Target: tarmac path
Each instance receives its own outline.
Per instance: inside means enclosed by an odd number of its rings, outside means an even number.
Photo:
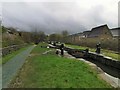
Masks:
[[[2,67],[0,65],[0,70],[2,68],[2,82],[1,80],[2,84],[2,87],[0,87],[1,88],[7,88],[7,87],[10,82],[14,77],[17,73],[20,68],[21,68],[25,61],[25,60],[28,56],[32,50],[35,46],[36,45],[33,45],[29,47],[25,50],[21,52],[14,57],[2,66]],[[1,76],[1,71],[0,74]]]

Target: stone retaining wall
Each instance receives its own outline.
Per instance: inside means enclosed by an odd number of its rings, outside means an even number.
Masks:
[[[5,47],[0,50],[1,53],[2,51],[1,55],[4,56],[11,53],[12,52],[17,50],[25,46],[26,45],[28,44],[22,44],[20,45],[16,45]]]

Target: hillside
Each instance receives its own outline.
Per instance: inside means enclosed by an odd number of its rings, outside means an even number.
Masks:
[[[0,30],[0,31],[2,34],[1,38],[2,37],[1,41],[2,43],[2,47],[5,47],[13,45],[17,45],[25,43],[23,40],[24,39],[20,36],[19,35],[18,31],[12,30],[8,30],[10,29],[2,26],[2,30]]]

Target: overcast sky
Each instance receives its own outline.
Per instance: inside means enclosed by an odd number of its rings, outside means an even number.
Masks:
[[[71,33],[76,33],[88,30],[91,30],[91,28],[105,24],[107,24],[109,28],[113,28],[118,27],[118,1],[120,0],[68,0],[44,0],[39,0],[39,3],[38,0],[20,0],[22,2],[19,2],[19,0],[11,0],[8,3],[7,0],[4,0],[4,2],[2,2],[2,24],[6,26],[11,26],[17,28],[21,29],[19,30],[24,30],[29,31],[37,29],[38,30],[46,32],[47,34],[52,33],[60,32],[63,30],[67,30]]]

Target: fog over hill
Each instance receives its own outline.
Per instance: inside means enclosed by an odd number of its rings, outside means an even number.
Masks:
[[[119,0],[75,0],[71,2],[61,2],[58,0],[59,2],[50,2],[50,0],[46,2],[28,2],[27,0],[23,0],[23,2],[3,2],[2,5],[2,24],[9,27],[13,27],[18,28],[21,30],[32,31],[36,29],[42,31],[43,31],[48,34],[60,32],[64,30],[68,30],[68,32],[73,33],[85,31],[90,29],[99,25],[108,24],[109,28],[113,28],[118,26],[118,3]]]

